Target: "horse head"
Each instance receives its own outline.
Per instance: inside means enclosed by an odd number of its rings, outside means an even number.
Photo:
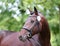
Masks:
[[[31,12],[30,10],[30,14],[23,27],[21,30],[22,33],[21,34],[19,37],[20,40],[25,41],[25,40],[30,38],[34,35],[40,32],[42,26],[41,25],[41,18],[40,14],[34,6],[34,12]]]

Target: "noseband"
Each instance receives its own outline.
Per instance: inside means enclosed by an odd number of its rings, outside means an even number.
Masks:
[[[38,28],[39,28],[39,23],[37,19],[36,20],[35,25],[34,26],[33,25],[31,30],[30,28],[30,30],[24,27],[21,29],[24,29],[30,33],[32,37],[32,31],[34,27],[36,24],[37,26],[38,24]],[[37,17],[35,16],[28,16],[31,17]],[[39,29],[38,29],[38,30],[39,30]]]
[[[21,28],[24,29],[30,33],[32,37],[32,30],[30,30],[26,28]]]

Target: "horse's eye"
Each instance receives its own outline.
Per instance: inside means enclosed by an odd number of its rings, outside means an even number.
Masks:
[[[31,19],[31,23],[34,23],[33,19],[32,21]]]

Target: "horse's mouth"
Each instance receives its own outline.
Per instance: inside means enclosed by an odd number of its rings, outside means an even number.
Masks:
[[[19,36],[19,40],[25,42],[27,38],[25,37]]]

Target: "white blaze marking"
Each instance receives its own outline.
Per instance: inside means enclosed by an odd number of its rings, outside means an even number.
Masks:
[[[40,21],[41,19],[41,17],[39,16],[37,16],[37,20]]]

